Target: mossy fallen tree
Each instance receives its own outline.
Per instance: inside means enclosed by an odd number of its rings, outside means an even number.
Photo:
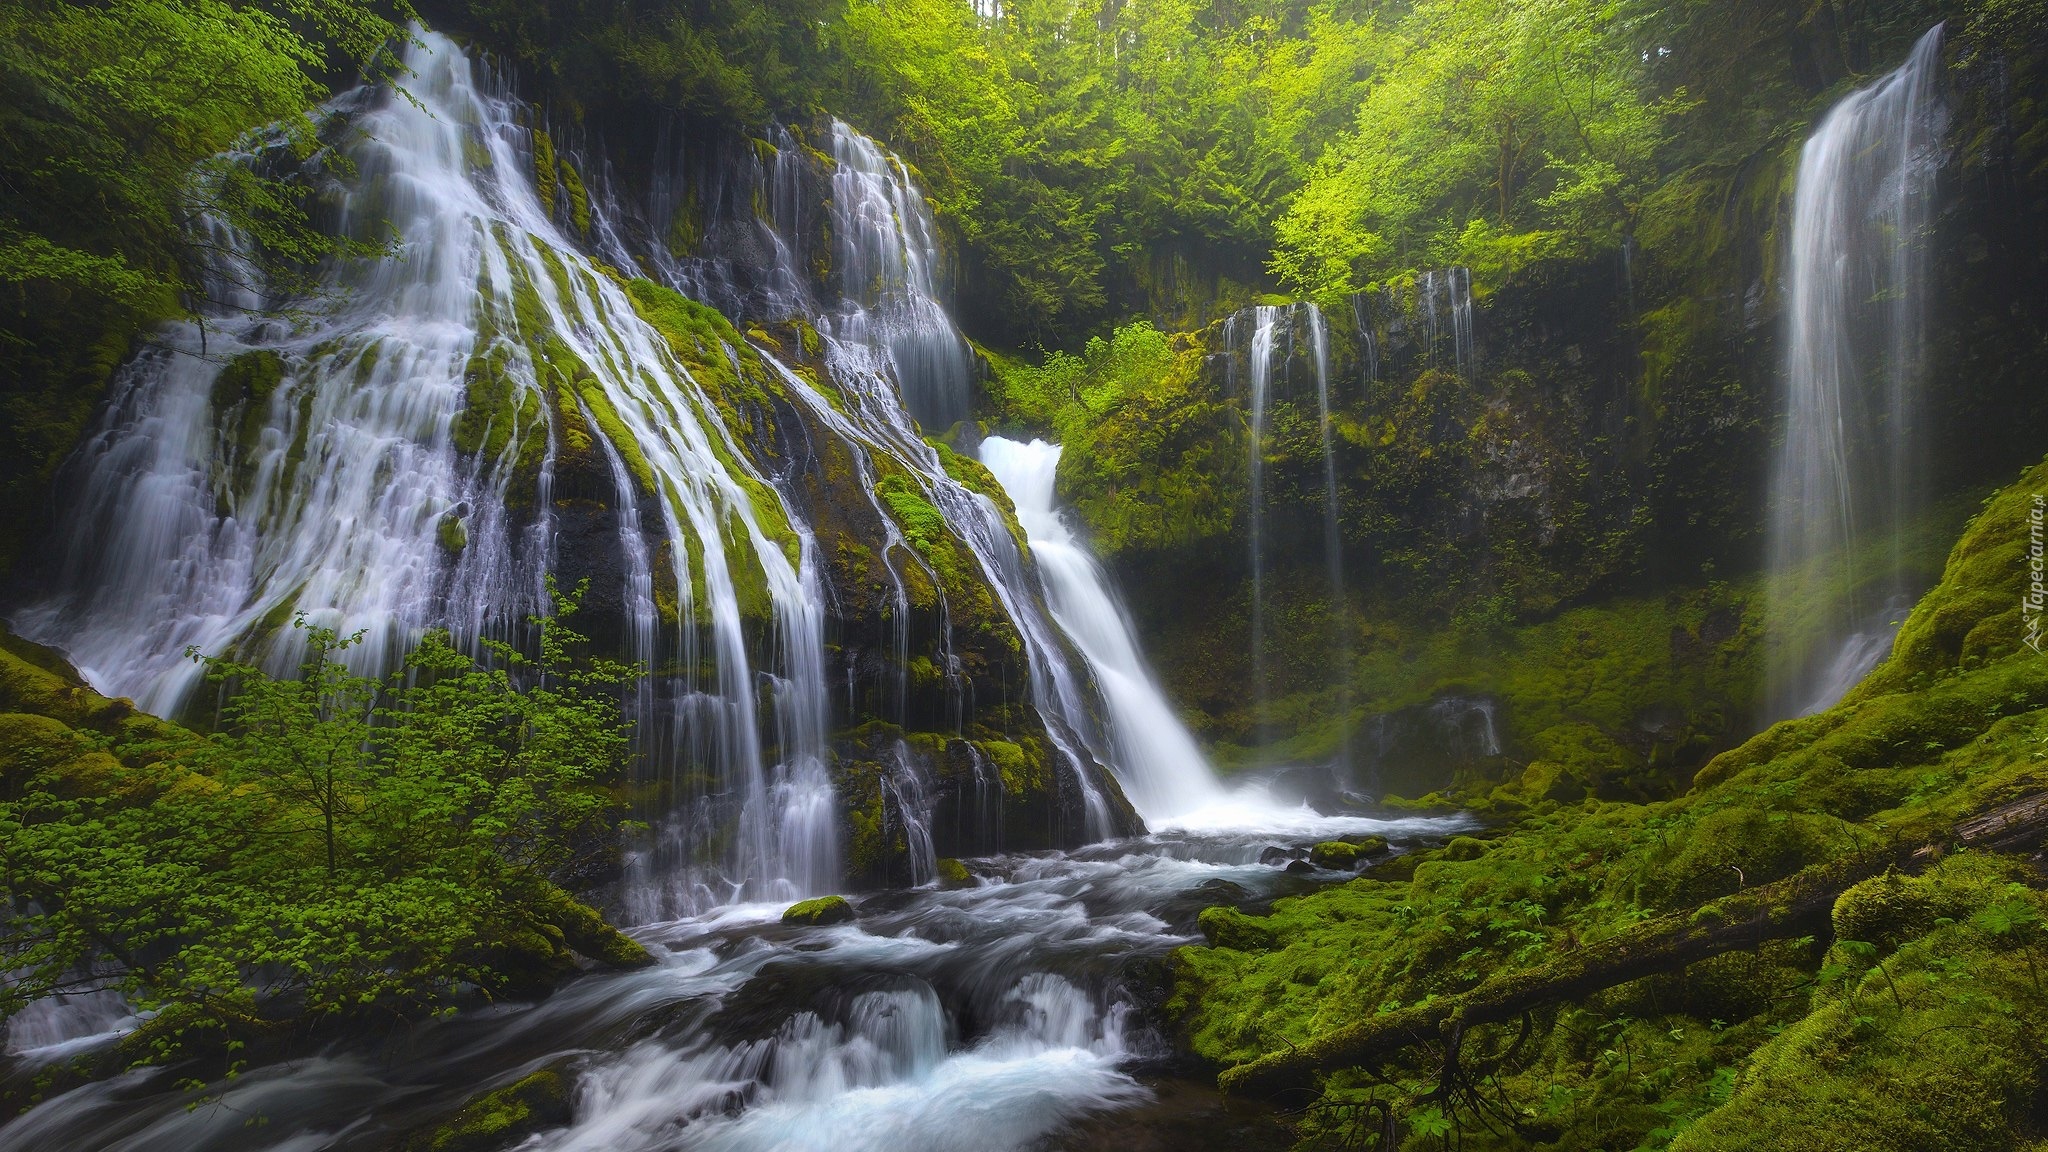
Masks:
[[[1726,953],[1825,931],[1837,900],[1854,885],[1890,870],[1919,871],[1940,858],[1933,838],[1905,837],[1891,846],[1815,865],[1777,882],[1761,885],[1587,945],[1536,966],[1495,975],[1463,994],[1388,1012],[1225,1070],[1218,1079],[1225,1091],[1267,1095],[1316,1090],[1318,1076],[1336,1069],[1375,1065],[1417,1045],[1439,1041],[1445,1048],[1444,1077],[1454,1076],[1463,1034],[1479,1026],[1512,1022],[1545,1005],[1578,1000],[1650,976],[1673,972]],[[1965,847],[2008,852],[2038,848],[2048,837],[2048,792],[2015,800],[1965,819],[1939,840]]]

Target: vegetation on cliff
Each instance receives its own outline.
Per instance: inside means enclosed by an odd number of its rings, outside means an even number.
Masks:
[[[1653,805],[1533,796],[1516,818],[1473,839],[1369,869],[1358,882],[1277,905],[1269,917],[1204,916],[1214,946],[1181,952],[1176,1002],[1196,1051],[1234,1070],[1225,1082],[1308,1092],[1304,1137],[1426,1149],[1453,1135],[1468,1148],[2010,1146],[2043,1135],[2029,1095],[2008,1089],[2038,1079],[2035,1037],[2048,1006],[2033,975],[2045,958],[2039,876],[2009,851],[2039,840],[2026,806],[2047,787],[2048,662],[2024,644],[2018,605],[2031,503],[2048,485],[2044,464],[1987,503],[1953,552],[1943,582],[1914,609],[1888,662],[1839,705],[1817,716],[1782,723],[1708,763],[1685,795]],[[1990,809],[2022,824],[1970,822]],[[1724,945],[1702,945],[1723,925]]]
[[[644,952],[567,893],[601,881],[615,866],[610,795],[628,754],[616,696],[631,670],[576,655],[582,641],[560,617],[540,622],[537,658],[491,642],[484,665],[431,632],[388,679],[355,675],[344,665],[351,639],[309,627],[301,675],[283,680],[219,657],[204,661],[223,698],[213,731],[198,735],[93,694],[50,652],[11,638],[5,640],[0,797],[0,893],[8,914],[0,948],[11,976],[0,992],[0,1019],[51,993],[110,988],[151,1018],[123,1048],[136,1061],[239,1047],[333,1019],[405,1017],[470,999],[542,990],[581,961],[628,966],[649,962]]]

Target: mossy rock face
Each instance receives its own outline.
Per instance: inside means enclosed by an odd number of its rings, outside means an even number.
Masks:
[[[568,1124],[573,1118],[573,1094],[571,1080],[559,1070],[551,1068],[539,1070],[513,1083],[472,1098],[454,1117],[435,1129],[408,1139],[398,1147],[401,1152],[497,1152],[537,1132]]]
[[[284,361],[277,352],[267,349],[259,349],[240,354],[227,363],[216,378],[213,388],[213,401],[216,409],[224,409],[237,403],[248,402],[258,406],[265,404],[282,380],[285,368]]]
[[[1991,859],[1957,863],[1929,876],[1907,876],[1893,872],[1867,880],[1849,889],[1838,898],[1831,916],[1836,941],[1855,941],[1875,946],[1880,955],[1890,954],[1905,942],[1933,931],[1941,923],[1964,918],[1985,901],[1987,891],[1996,884],[2024,879],[2024,872]]]
[[[457,555],[467,547],[468,540],[467,529],[462,518],[451,513],[443,516],[437,524],[436,536],[437,542],[443,550],[451,555]]]
[[[803,926],[820,926],[853,922],[856,918],[856,913],[850,902],[842,896],[832,895],[799,902],[786,909],[781,918],[783,924]]]

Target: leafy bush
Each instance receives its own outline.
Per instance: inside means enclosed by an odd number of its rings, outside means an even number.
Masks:
[[[611,844],[610,801],[599,786],[621,775],[630,750],[617,702],[631,669],[572,657],[581,639],[558,618],[539,621],[539,658],[487,641],[483,663],[453,648],[446,633],[428,633],[396,672],[381,678],[353,674],[343,662],[354,640],[307,625],[307,654],[298,678],[279,678],[220,657],[200,657],[225,697],[214,733],[122,748],[124,763],[62,725],[5,749],[6,788],[0,795],[0,892],[9,915],[0,939],[0,962],[14,974],[0,994],[0,1017],[40,996],[81,986],[111,986],[157,1017],[148,1035],[152,1055],[167,1056],[202,1036],[244,1038],[286,1019],[421,1011],[475,989],[486,995],[541,987],[573,966],[569,948],[608,962],[634,962],[637,951],[558,887],[600,874]],[[17,737],[42,717],[11,717]]]

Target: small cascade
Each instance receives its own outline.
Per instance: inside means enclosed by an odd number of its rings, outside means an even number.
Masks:
[[[1794,202],[1787,297],[1786,424],[1773,480],[1769,532],[1771,594],[1769,708],[1775,717],[1809,714],[1831,706],[1882,658],[1913,594],[1902,552],[1904,532],[1924,503],[1925,471],[1914,429],[1920,414],[1926,302],[1926,244],[1947,119],[1940,87],[1942,26],[1923,35],[1902,67],[1842,100],[1824,117],[1802,149]]]
[[[971,353],[939,301],[937,283],[941,252],[930,207],[899,159],[843,122],[832,123],[832,152],[837,165],[832,180],[833,230],[841,289],[849,306],[838,315],[835,336],[886,351],[903,404],[925,429],[937,435],[971,414],[974,367]]]
[[[1473,303],[1469,267],[1455,266],[1448,269],[1424,271],[1417,282],[1415,310],[1422,323],[1420,327],[1428,363],[1439,363],[1440,349],[1445,342],[1450,343],[1451,363],[1460,377],[1471,380],[1476,365]]]
[[[1249,540],[1251,615],[1250,637],[1255,723],[1264,724],[1269,684],[1265,666],[1264,524],[1265,504],[1265,447],[1274,349],[1279,318],[1284,310],[1280,307],[1263,305],[1253,308],[1253,327],[1247,357],[1247,370],[1250,422],[1248,446]],[[1226,332],[1227,340],[1236,333]]]
[[[1354,323],[1354,331],[1359,344],[1362,383],[1367,390],[1380,379],[1380,338],[1374,311],[1375,293],[1361,292],[1352,293],[1350,300]]]
[[[1195,741],[1178,718],[1140,652],[1132,626],[1099,564],[1063,521],[1055,505],[1054,490],[1060,447],[1036,440],[1026,444],[991,436],[981,444],[980,458],[1010,495],[1045,583],[1054,617],[1088,662],[1106,707],[1118,781],[1139,813],[1151,824],[1222,802],[1225,793]]]
[[[1250,420],[1247,466],[1249,479],[1249,542],[1251,573],[1251,650],[1256,714],[1263,723],[1268,682],[1265,665],[1266,631],[1265,578],[1267,569],[1265,448],[1276,387],[1289,386],[1291,366],[1303,350],[1297,344],[1305,336],[1308,361],[1314,373],[1324,490],[1324,552],[1334,617],[1331,641],[1340,685],[1349,666],[1340,516],[1330,384],[1329,330],[1319,306],[1305,301],[1289,305],[1261,305],[1250,309],[1251,332],[1244,351]],[[1241,312],[1226,320],[1225,339],[1233,373],[1242,330]]]
[[[914,887],[931,882],[936,876],[937,855],[932,834],[932,806],[927,785],[918,760],[911,755],[907,746],[899,740],[894,750],[893,770],[881,778],[885,818],[891,813],[903,832],[909,869],[908,884]]]

